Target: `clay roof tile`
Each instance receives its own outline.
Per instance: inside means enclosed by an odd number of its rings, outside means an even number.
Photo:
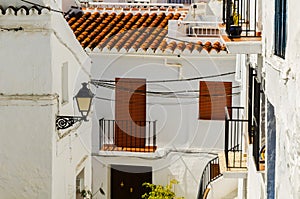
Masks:
[[[212,44],[210,41],[205,42],[204,44],[200,41],[196,43],[188,42],[190,43],[166,40],[168,20],[178,20],[182,13],[173,13],[171,12],[167,14],[165,12],[151,13],[143,13],[138,12],[134,14],[130,12],[126,13],[122,12],[118,13],[112,11],[109,15],[106,11],[102,13],[96,12],[89,12],[83,13],[68,19],[68,24],[72,29],[78,40],[84,48],[92,50],[96,48],[109,50],[114,49],[118,51],[124,48],[127,52],[131,49],[135,52],[140,52],[139,49],[142,49],[147,52],[155,52],[158,48],[162,53],[167,49],[166,53],[177,51],[193,52],[195,50],[201,52],[203,48],[209,52],[213,49],[218,52],[222,51],[226,51],[226,46],[217,41]],[[153,51],[148,51],[149,48]]]

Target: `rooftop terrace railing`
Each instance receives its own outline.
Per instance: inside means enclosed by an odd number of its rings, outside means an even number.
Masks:
[[[182,34],[182,36],[195,37],[218,37],[220,36],[220,32],[219,27],[218,27],[220,23],[217,19],[214,19],[210,21],[179,21],[178,24],[178,32]]]
[[[184,6],[183,4],[169,3],[146,3],[142,2],[132,3],[123,2],[125,3],[105,2],[82,2],[82,4],[86,7],[91,8],[89,7],[95,8],[100,7],[104,8],[108,7],[117,8],[155,8],[153,7],[162,8],[166,8],[164,9],[171,8],[177,9],[179,8],[183,8]]]

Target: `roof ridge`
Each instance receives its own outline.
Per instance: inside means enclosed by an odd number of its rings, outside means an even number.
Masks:
[[[50,9],[44,8],[40,8],[37,6],[32,6],[28,7],[28,6],[23,5],[19,7],[13,6],[9,6],[6,8],[2,8],[4,7],[0,6],[0,11],[1,9],[0,15],[17,15],[15,16],[24,15],[40,15],[49,13]]]

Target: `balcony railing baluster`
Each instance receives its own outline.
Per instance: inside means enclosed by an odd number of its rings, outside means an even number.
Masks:
[[[103,118],[99,120],[99,127],[100,125],[99,132],[99,139],[100,147],[103,143],[103,138],[104,140],[103,135],[103,131],[102,133],[103,128],[103,124],[104,118]]]

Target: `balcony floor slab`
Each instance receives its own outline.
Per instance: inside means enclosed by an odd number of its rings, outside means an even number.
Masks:
[[[218,154],[219,157],[220,171],[223,175],[224,178],[246,178],[248,169],[247,168],[247,156],[246,154],[242,154],[242,158],[241,167],[243,168],[227,168],[226,163],[225,157],[225,153],[224,152]],[[233,153],[229,153],[228,156],[229,161],[231,164],[234,160],[236,165],[240,165],[240,157],[236,156],[238,155],[236,154],[235,158]]]
[[[222,35],[221,38],[221,39],[226,46],[229,53],[234,54],[260,54],[262,51],[262,38],[260,37],[243,37],[243,36],[239,38],[230,38],[226,35]]]
[[[104,151],[116,151],[133,152],[146,152],[151,153],[155,152],[157,147],[155,146],[136,147],[119,147],[113,144],[106,144],[99,150]]]

